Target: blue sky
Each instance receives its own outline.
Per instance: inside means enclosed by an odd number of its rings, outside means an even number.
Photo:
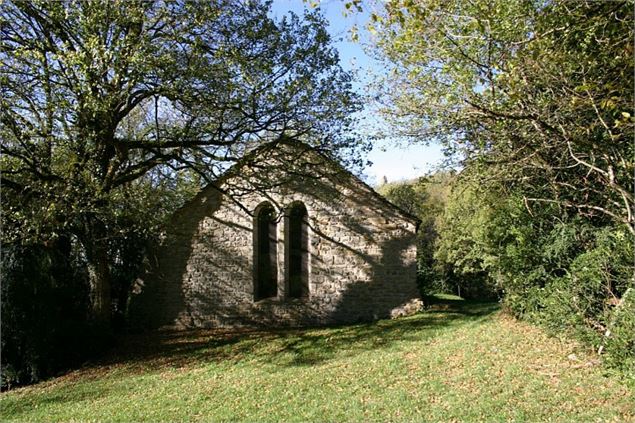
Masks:
[[[344,0],[321,0],[319,6],[329,23],[329,31],[334,41],[334,46],[339,50],[341,64],[344,69],[357,71],[358,79],[355,84],[355,88],[361,92],[365,91],[365,84],[369,81],[372,74],[376,74],[382,71],[382,66],[364,52],[363,44],[369,42],[369,35],[365,30],[365,25],[368,13],[361,14],[355,13],[345,16]],[[409,179],[424,175],[441,163],[443,157],[440,147],[434,144],[429,146],[421,145],[409,146],[386,142],[382,144],[375,144],[373,150],[369,153],[368,158],[373,164],[365,169],[365,175],[368,183],[375,184],[385,176],[390,181]],[[272,13],[277,18],[291,10],[300,15],[308,3],[301,0],[274,0]],[[376,122],[381,126],[381,118],[367,109],[363,114],[366,120]],[[354,25],[358,28],[359,42],[351,42],[349,36],[350,30]]]

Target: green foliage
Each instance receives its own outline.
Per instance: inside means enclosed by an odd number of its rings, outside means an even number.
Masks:
[[[479,161],[492,171],[483,174],[483,181],[494,179],[518,188],[517,192],[534,207],[550,202],[585,217],[608,220],[625,226],[635,234],[635,219],[633,174],[635,150],[632,140],[635,123],[633,105],[634,81],[630,72],[633,61],[633,2],[555,1],[551,2],[515,0],[476,1],[398,0],[386,4],[383,18],[379,23],[378,46],[393,72],[378,84],[387,115],[395,131],[415,142],[439,139],[450,153],[457,152],[470,163]]]
[[[413,183],[407,182],[388,183],[378,186],[378,192],[403,210],[412,215],[419,216],[422,214],[422,210],[427,199],[427,193],[421,189],[421,183],[418,181]]]
[[[109,202],[101,214],[108,226],[110,235],[107,239],[108,267],[112,280],[111,288],[113,328],[93,320],[90,310],[89,268],[83,246],[79,239],[67,229],[71,222],[55,227],[55,232],[49,233],[45,243],[26,237],[2,245],[2,387],[35,382],[78,365],[101,351],[109,342],[112,329],[121,330],[125,324],[130,287],[138,275],[147,245],[155,239],[168,216],[199,188],[195,178],[183,178],[172,182],[165,181],[155,186],[144,178],[113,191],[116,201]],[[15,225],[21,200],[8,193],[3,195],[3,205],[8,211],[5,215],[5,224]]]
[[[544,286],[540,288],[533,287],[526,295],[532,299],[533,304],[525,309],[526,317],[547,327],[554,333],[570,333],[604,354],[608,365],[622,369],[632,380],[635,373],[634,363],[635,357],[635,334],[632,330],[633,324],[633,314],[631,293],[635,285],[633,279],[632,254],[634,246],[631,235],[622,230],[613,228],[578,230],[574,227],[574,236],[581,238],[585,246],[584,251],[575,251],[569,250],[567,255],[559,256],[569,263],[562,272],[564,276],[547,275],[543,279]],[[563,232],[557,226],[554,231]],[[524,303],[518,297],[516,303]]]
[[[612,311],[608,319],[607,331],[603,340],[607,353],[606,361],[613,367],[621,369],[631,381],[635,381],[635,288],[631,286],[624,294],[619,302]]]
[[[517,231],[515,235],[510,223],[521,219],[522,210],[511,210],[501,203],[497,193],[485,193],[476,186],[464,183],[460,177],[454,185],[438,225],[439,239],[434,257],[438,267],[448,269],[448,284],[454,286],[456,291],[461,291],[461,295],[495,297],[503,288],[495,276],[499,271],[500,255],[497,249],[499,245],[517,235],[516,242],[508,244],[508,248],[517,250],[522,247],[523,237]]]

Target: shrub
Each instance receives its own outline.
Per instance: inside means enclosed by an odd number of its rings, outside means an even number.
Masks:
[[[516,316],[528,319],[545,327],[555,334],[565,334],[575,337],[595,350],[603,353],[606,363],[611,367],[618,368],[633,379],[633,364],[635,360],[635,302],[632,259],[633,238],[622,229],[610,226],[595,228],[572,221],[569,225],[559,224],[553,228],[543,244],[536,244],[534,256],[541,260],[542,265],[529,272],[503,282],[507,292],[505,300],[508,309]]]

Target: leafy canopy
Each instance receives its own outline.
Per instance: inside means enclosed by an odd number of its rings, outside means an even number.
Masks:
[[[325,21],[316,10],[301,17],[291,14],[277,21],[270,17],[270,1],[215,0],[200,2],[185,0],[130,1],[12,1],[0,2],[0,139],[0,166],[5,208],[3,242],[19,244],[43,244],[54,249],[69,242],[86,260],[94,315],[107,323],[113,310],[112,297],[126,292],[128,281],[116,281],[122,273],[133,278],[140,254],[127,254],[131,250],[139,252],[164,218],[200,183],[214,178],[260,143],[286,138],[305,140],[335,157],[357,161],[356,145],[347,130],[360,103],[351,89],[351,76],[340,68],[337,52],[331,47]],[[125,294],[116,308],[125,309]]]
[[[335,153],[354,146],[343,134],[351,121],[350,114],[358,108],[358,100],[351,90],[350,76],[339,67],[337,53],[331,46],[322,17],[316,12],[306,14],[302,19],[292,14],[276,22],[269,15],[270,2],[222,0],[204,2],[172,1],[52,2],[3,1],[0,11],[2,46],[0,51],[2,184],[28,200],[37,199],[43,209],[63,208],[63,222],[81,214],[101,212],[105,203],[119,200],[111,193],[141,178],[156,181],[186,169],[211,179],[255,145],[284,136],[301,138]],[[46,212],[31,212],[46,220]]]
[[[632,69],[633,59],[633,2],[495,0],[483,1],[394,0],[386,3],[383,13],[376,16],[379,52],[391,66],[391,74],[379,85],[385,113],[402,136],[418,142],[440,140],[450,152],[459,152],[466,160],[465,165],[477,161],[487,164],[478,175],[483,180],[494,180],[518,187],[529,206],[539,208],[550,202],[590,219],[617,221],[635,233],[633,137],[635,125]]]

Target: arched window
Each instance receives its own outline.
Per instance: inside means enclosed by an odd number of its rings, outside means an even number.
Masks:
[[[256,208],[254,219],[254,293],[254,297],[256,301],[262,299],[277,296],[277,254],[276,213],[274,208],[268,203],[264,203]]]
[[[309,294],[308,250],[309,246],[308,233],[308,214],[305,206],[301,203],[294,203],[287,209],[285,235],[286,264],[287,296],[293,298],[307,297]]]

